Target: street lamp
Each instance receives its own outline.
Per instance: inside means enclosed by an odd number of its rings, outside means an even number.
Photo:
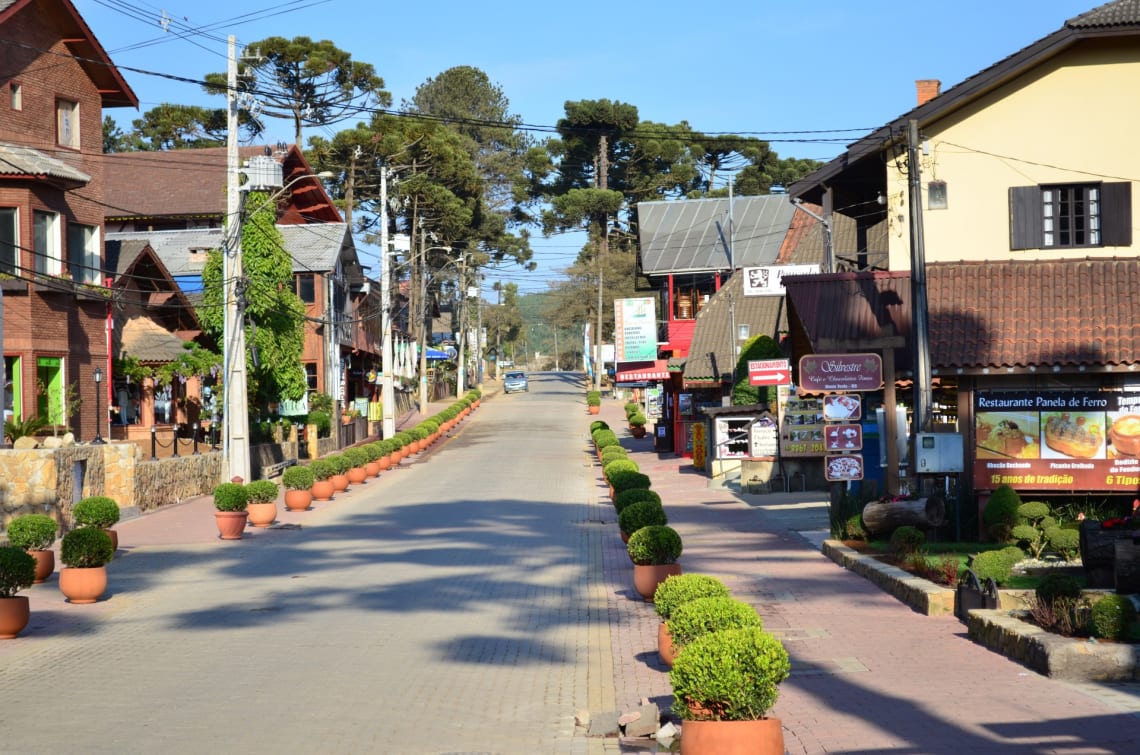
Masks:
[[[94,367],[93,377],[96,388],[96,433],[91,442],[93,444],[103,444],[104,441],[100,434],[101,424],[101,385],[103,374],[100,367]]]

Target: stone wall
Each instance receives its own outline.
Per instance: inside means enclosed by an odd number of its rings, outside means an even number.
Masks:
[[[140,449],[132,443],[110,443],[101,445],[81,444],[52,449],[0,450],[0,523],[5,525],[14,516],[30,513],[46,513],[65,523],[71,523],[71,506],[81,498],[105,494],[115,499],[125,518],[198,495],[209,494],[221,479],[223,464],[222,454],[217,452],[167,459],[143,461]]]

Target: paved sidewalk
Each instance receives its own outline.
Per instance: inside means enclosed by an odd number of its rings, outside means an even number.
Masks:
[[[970,641],[957,618],[921,616],[863,579],[834,564],[818,551],[828,526],[825,493],[740,496],[731,490],[709,488],[707,478],[693,470],[690,460],[654,453],[650,437],[636,441],[627,435],[621,402],[605,401],[599,418],[609,423],[662,497],[671,525],[682,535],[684,572],[716,575],[726,582],[735,596],[758,607],[767,629],[782,639],[792,659],[792,675],[783,685],[773,714],[783,721],[788,753],[1140,753],[1140,685],[1074,685],[1047,679]],[[657,619],[650,604],[641,601],[632,588],[632,570],[611,509],[612,532],[605,544],[606,577],[609,586],[617,703],[628,707],[647,696],[667,710],[673,701],[666,671],[656,655]]]

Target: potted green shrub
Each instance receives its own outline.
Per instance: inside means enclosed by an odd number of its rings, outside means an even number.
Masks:
[[[614,497],[622,491],[632,489],[649,489],[651,485],[650,477],[640,472],[630,472],[621,472],[611,475],[609,482],[614,491]]]
[[[589,413],[595,415],[600,413],[601,397],[601,392],[596,390],[589,390],[586,395],[586,401]]]
[[[679,653],[669,674],[675,700],[673,710],[682,721],[682,753],[697,755],[704,753],[746,752],[761,755],[782,755],[785,751],[780,719],[764,717],[778,699],[778,687],[790,674],[790,664],[786,650],[778,640],[757,626],[711,632],[694,640]]]
[[[725,595],[715,595],[705,597],[695,598],[675,606],[671,612],[667,624],[678,654],[683,654],[684,648],[701,636],[718,631],[751,627],[762,628],[762,619],[754,607],[747,603]]]
[[[672,614],[678,606],[698,598],[713,597],[730,597],[730,590],[719,578],[702,574],[681,574],[669,577],[657,586],[654,595],[654,609],[660,619],[658,634],[658,649],[659,657],[665,665],[672,666],[677,653],[667,623]]]
[[[382,470],[380,460],[381,455],[380,448],[380,443],[377,441],[368,443],[360,447],[365,459],[365,469],[367,477],[378,477]]]
[[[627,507],[635,503],[646,501],[653,502],[660,505],[662,502],[660,495],[655,491],[644,488],[635,488],[624,490],[614,496],[614,507],[619,516]]]
[[[101,528],[88,526],[74,529],[65,534],[61,542],[60,559],[64,566],[60,571],[59,589],[71,603],[82,604],[94,603],[105,593],[107,585],[106,565],[112,560],[115,552],[110,536]]]
[[[336,473],[336,467],[326,458],[320,458],[312,461],[309,466],[314,476],[314,482],[311,489],[314,501],[329,501],[335,493],[335,488],[332,482],[332,478]]]
[[[620,512],[618,516],[619,527],[624,540],[627,544],[638,530],[651,525],[668,525],[668,519],[662,505],[658,502],[650,500],[646,500],[629,505]]]
[[[633,437],[639,439],[644,437],[646,433],[645,425],[647,421],[644,415],[639,412],[630,416],[628,420],[630,432]]]
[[[627,458],[614,459],[603,465],[603,475],[608,482],[612,474],[625,471],[632,472],[636,472],[640,471],[637,463]]]
[[[82,499],[75,503],[72,512],[73,519],[76,525],[82,527],[97,527],[105,530],[111,539],[113,545],[117,550],[118,544],[118,535],[112,528],[120,519],[121,512],[117,503],[113,498],[106,496],[91,496]]]
[[[367,454],[361,447],[351,447],[344,450],[341,455],[346,461],[348,468],[344,470],[350,484],[357,485],[364,483],[367,477],[366,464],[367,466]]]
[[[335,453],[324,457],[334,468],[334,474],[329,478],[332,483],[335,492],[343,492],[348,489],[349,479],[346,472],[352,467],[350,460],[341,453]]]
[[[213,498],[216,511],[215,516],[220,538],[224,540],[241,540],[248,516],[248,495],[245,484],[230,482],[224,482],[216,486],[213,492]]]
[[[644,600],[652,602],[658,585],[669,577],[681,574],[681,565],[677,562],[682,552],[682,544],[680,536],[674,529],[663,524],[650,524],[640,528],[630,535],[629,542],[627,546],[629,555],[634,564],[634,587]],[[647,502],[640,504],[635,504],[625,511],[641,506],[654,506]]]
[[[42,583],[53,573],[55,565],[55,554],[51,547],[57,537],[58,525],[53,518],[45,514],[26,514],[14,517],[8,524],[7,529],[9,544],[25,551],[33,558],[36,564],[34,583]]]
[[[13,545],[0,547],[0,639],[13,639],[26,627],[30,617],[30,610],[28,597],[15,595],[18,591],[32,585],[35,579],[36,561],[25,549]]]
[[[248,521],[251,526],[262,528],[269,527],[276,519],[277,512],[276,503],[279,493],[279,487],[277,483],[271,480],[258,480],[246,484]]]
[[[283,471],[282,482],[286,490],[284,497],[285,506],[290,511],[304,511],[310,508],[313,496],[311,489],[315,482],[315,477],[310,466],[294,465]]]

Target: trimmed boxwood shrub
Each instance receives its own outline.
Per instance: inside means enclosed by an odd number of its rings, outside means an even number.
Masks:
[[[1043,577],[1035,590],[1036,599],[1043,604],[1051,604],[1059,598],[1075,600],[1081,596],[1082,590],[1078,581],[1071,576],[1059,574],[1050,574]]]
[[[647,421],[646,417],[642,413],[638,412],[630,416],[627,423],[632,427],[644,427]]]
[[[349,468],[356,468],[365,466],[367,463],[367,455],[364,450],[358,447],[351,447],[344,450],[342,454],[349,464]]]
[[[595,420],[590,423],[589,427],[589,431],[592,435],[596,430],[601,429],[609,429],[609,425],[604,421],[599,420]]]
[[[653,501],[643,501],[630,505],[620,512],[618,519],[620,529],[631,538],[641,528],[653,525],[663,526],[668,524],[667,516],[661,504]]]
[[[619,492],[615,495],[614,502],[615,509],[619,515],[632,504],[644,501],[649,501],[661,505],[662,501],[660,495],[654,491],[643,488],[634,488]]]
[[[1000,585],[1008,581],[1011,575],[1013,565],[1023,559],[1025,555],[1020,549],[1015,546],[999,550],[987,551],[975,556],[971,567],[980,582],[992,577],[996,583]]]
[[[620,459],[629,459],[627,449],[619,445],[605,447],[600,453],[601,462],[603,467],[612,461]]]
[[[13,597],[18,591],[29,587],[34,583],[36,564],[36,560],[23,549],[17,546],[0,546],[0,598],[6,598]]]
[[[615,433],[611,430],[598,430],[594,437],[596,448],[601,451],[608,446],[620,446],[620,441]]]
[[[698,574],[671,575],[656,588],[654,596],[654,610],[663,621],[667,621],[678,606],[698,598],[715,597],[730,597],[730,589],[719,579],[710,575]]]
[[[1036,524],[1051,514],[1051,509],[1047,503],[1039,501],[1030,501],[1022,504],[1018,508],[1018,515],[1021,523]]]
[[[7,524],[7,533],[9,544],[22,550],[48,550],[56,539],[58,528],[57,522],[51,517],[45,514],[25,514],[14,518]]]
[[[631,534],[627,546],[628,554],[635,565],[666,565],[675,563],[682,553],[682,543],[679,534],[670,527],[663,525],[646,525]]]
[[[925,534],[913,526],[905,525],[897,528],[892,532],[889,542],[892,550],[896,553],[904,556],[919,552],[927,540]]]
[[[285,469],[282,476],[282,482],[287,489],[292,490],[309,490],[313,485],[315,480],[315,476],[310,466],[293,465]]]
[[[326,459],[321,458],[313,460],[310,464],[309,468],[317,481],[324,481],[329,479],[336,473],[336,469],[333,464]]]
[[[626,458],[622,459],[615,459],[603,465],[603,474],[607,481],[615,474],[622,472],[638,472],[639,468],[635,461]]]
[[[1079,531],[1063,526],[1054,526],[1047,529],[1045,534],[1050,548],[1062,555],[1067,560],[1073,560],[1079,552]]]
[[[343,475],[352,467],[351,460],[342,453],[335,453],[324,457],[333,467],[336,474]]]
[[[1003,484],[994,490],[987,502],[983,511],[983,523],[987,534],[994,542],[1004,542],[1009,539],[1011,530],[1019,521],[1018,510],[1022,503],[1020,497],[1016,491],[1008,485]]]
[[[675,700],[673,711],[683,720],[751,720],[763,718],[777,701],[778,687],[790,674],[790,664],[786,650],[776,638],[756,626],[710,633],[693,641],[679,653],[669,674]]]
[[[1136,610],[1130,599],[1124,595],[1108,594],[1092,603],[1089,628],[1094,637],[1115,640],[1119,640],[1123,638],[1129,625],[1136,617]]]
[[[601,392],[596,390],[589,390],[586,395],[586,401],[589,406],[600,406],[601,402]]]
[[[278,484],[271,480],[258,480],[246,484],[247,503],[264,503],[275,502],[278,496],[279,490]]]
[[[65,566],[73,568],[90,568],[104,566],[114,558],[114,549],[111,538],[101,527],[78,527],[65,534],[61,542],[60,559]]]
[[[640,488],[649,489],[651,484],[650,478],[645,474],[638,472],[621,472],[611,475],[609,481],[610,485],[614,488],[615,493],[626,490]]]
[[[231,482],[224,482],[214,487],[213,496],[215,508],[219,511],[245,511],[248,504],[248,493],[245,485]]]
[[[120,510],[115,500],[106,496],[91,496],[76,502],[72,512],[75,523],[79,526],[86,526],[104,528],[110,528],[120,520]]]
[[[749,604],[727,596],[713,596],[694,599],[676,606],[667,622],[668,628],[675,646],[683,648],[701,636],[712,632],[750,627],[762,629],[762,620],[756,609]]]

